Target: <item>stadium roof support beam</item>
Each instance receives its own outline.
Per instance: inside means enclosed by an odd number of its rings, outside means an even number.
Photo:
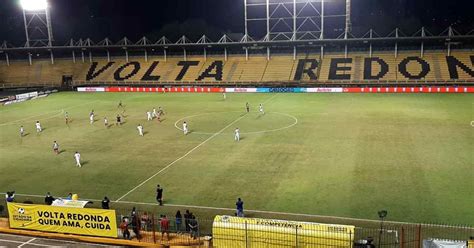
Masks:
[[[420,57],[423,58],[424,52],[424,43],[425,42],[421,41],[420,53]],[[422,27],[421,32],[421,36],[423,39],[426,35],[425,34],[425,29],[426,28]]]
[[[52,50],[51,49],[49,50],[50,54],[51,64],[54,65],[54,56]]]
[[[351,31],[351,25],[352,27],[351,20],[351,0],[346,0],[346,6],[345,23],[345,33],[344,38],[347,39],[349,34]]]
[[[32,54],[30,51],[28,54],[28,60],[30,67],[32,64]]]
[[[10,66],[9,56],[7,52],[5,54],[5,58],[7,66]]]
[[[8,52],[5,51],[5,58],[7,66],[10,66],[10,64]],[[2,46],[0,48],[5,49],[7,48],[7,43],[5,40],[2,44]]]

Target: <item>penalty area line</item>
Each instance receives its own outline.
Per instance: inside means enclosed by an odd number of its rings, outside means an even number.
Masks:
[[[131,193],[158,175],[162,173],[181,160],[186,157],[194,151],[221,133],[226,129],[232,125],[239,121],[244,117],[245,117],[245,114],[233,121],[229,124],[196,146],[177,159],[172,162],[148,178],[117,199],[115,202],[118,202]]]

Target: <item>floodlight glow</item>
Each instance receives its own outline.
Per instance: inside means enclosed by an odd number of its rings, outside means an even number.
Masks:
[[[20,3],[23,9],[29,11],[45,10],[48,6],[48,4],[47,0],[20,0]]]

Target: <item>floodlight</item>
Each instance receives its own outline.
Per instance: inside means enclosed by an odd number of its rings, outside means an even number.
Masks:
[[[48,4],[47,0],[20,0],[20,3],[23,9],[29,11],[34,11],[43,10],[47,9],[48,5]]]

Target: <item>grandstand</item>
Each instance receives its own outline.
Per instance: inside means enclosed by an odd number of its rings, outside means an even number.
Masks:
[[[416,82],[420,84],[469,84],[474,78],[474,53],[470,50],[454,51],[449,57],[444,51],[427,51],[422,58],[417,51],[403,52],[396,56],[392,53],[382,52],[369,56],[363,53],[355,53],[345,56],[339,53],[328,53],[322,57],[314,54],[300,54],[294,59],[292,55],[278,54],[269,58],[255,55],[247,58],[241,55],[232,55],[227,58],[194,56],[188,56],[185,61],[182,57],[154,58],[130,57],[128,62],[122,58],[114,57],[109,61],[105,58],[93,58],[92,62],[76,62],[66,59],[57,59],[53,65],[50,60],[41,60],[35,61],[30,65],[24,61],[15,61],[7,65],[3,63],[0,67],[0,81],[4,82],[3,87],[11,85],[30,84],[44,84],[61,85],[64,76],[71,75],[75,85],[132,83],[138,85],[189,84],[195,85],[210,84],[216,85],[253,84],[269,84],[273,83],[290,84],[296,84],[301,83],[319,85],[339,83],[353,84],[362,82],[384,84],[391,84]]]

